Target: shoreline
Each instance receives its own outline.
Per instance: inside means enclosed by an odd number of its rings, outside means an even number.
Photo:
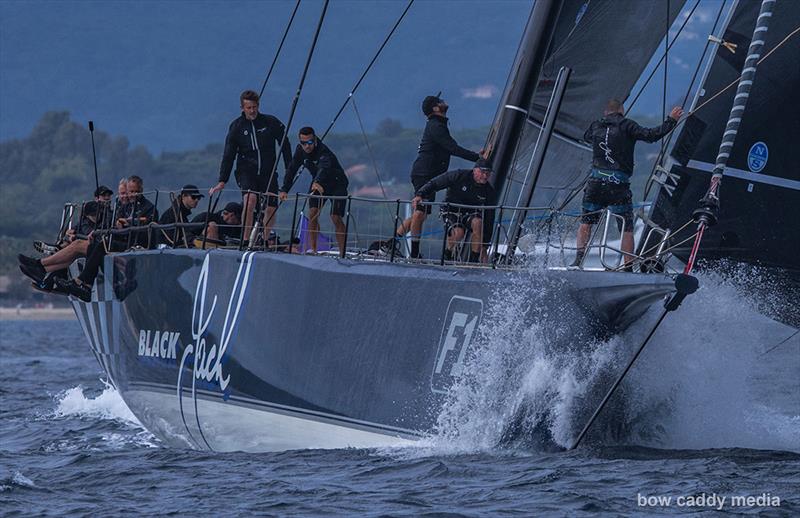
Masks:
[[[19,308],[15,307],[0,307],[0,321],[38,320],[70,320],[74,319],[74,313],[72,309],[68,307],[46,307],[42,308],[26,307]]]

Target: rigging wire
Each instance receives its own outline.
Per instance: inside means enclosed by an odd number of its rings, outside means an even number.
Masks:
[[[361,84],[389,41],[414,2],[414,0],[409,0],[408,4],[396,22],[363,72],[351,90],[344,102],[339,109],[320,139],[323,140],[330,131],[354,94]]]
[[[760,354],[763,356],[773,351],[791,339],[796,336],[800,333],[800,328],[793,333],[782,341]]]
[[[627,111],[630,112],[655,74],[658,70],[661,64],[667,58],[668,52],[678,39],[699,5],[700,0],[696,0],[696,2],[676,33],[675,38],[673,38],[672,42],[667,45],[665,54],[664,52],[657,63],[653,68],[645,82],[640,88],[629,105]],[[665,38],[669,41],[669,28],[667,28],[667,32]]]
[[[301,0],[297,0],[297,1],[289,19],[278,47],[272,61],[259,93],[259,99],[263,94],[266,86],[271,76],[286,39],[296,14],[300,5]]]
[[[662,140],[662,142],[666,141],[666,145],[662,149],[653,164],[652,168],[645,185],[643,200],[648,198],[653,182],[653,176],[657,167],[663,160],[664,155],[670,144],[674,134],[670,132]],[[681,106],[686,105],[693,88],[698,75],[701,69],[712,40],[707,39],[703,50],[683,99]],[[712,35],[717,32],[717,27],[724,11],[725,5],[727,0],[723,0],[716,16],[715,21],[710,32]]]
[[[325,0],[309,51],[307,56],[302,74],[291,106],[290,111],[281,141],[278,147],[278,153],[282,154],[284,144],[287,140],[290,129],[303,88],[311,62],[327,11],[330,0]],[[279,160],[276,156],[267,185],[271,185],[273,179],[276,173]],[[277,213],[277,210],[273,211],[268,220],[263,223],[265,227]],[[258,227],[257,221],[253,228],[254,233]],[[255,242],[252,235],[250,242]],[[263,206],[263,202],[258,205]],[[262,211],[260,206],[259,212]]]
[[[364,127],[362,119],[359,112],[354,98],[352,98],[352,106],[355,114],[369,155],[384,198],[385,199],[387,198],[385,189],[380,175],[375,157],[368,139],[368,137]],[[387,210],[391,213],[391,212],[387,205]]]

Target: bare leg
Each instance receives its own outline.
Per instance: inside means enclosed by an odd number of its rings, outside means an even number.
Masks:
[[[333,214],[330,215],[331,219],[335,228],[336,238],[341,257],[345,257],[346,247],[345,234],[346,230],[345,225],[341,216]]]
[[[455,227],[452,227],[447,238],[447,250],[453,251],[455,246],[464,236],[465,232],[463,228],[459,226]]]
[[[579,254],[584,253],[588,244],[590,238],[592,225],[583,223],[579,227],[577,237],[577,242],[576,246]]]
[[[427,216],[426,212],[422,211],[415,210],[411,218],[410,226],[411,230],[411,238],[418,240],[421,236],[423,224]]]
[[[215,240],[219,240],[219,234],[218,225],[213,221],[209,223],[206,232],[207,238]]]
[[[626,265],[630,263],[634,258],[632,254],[634,246],[634,239],[632,231],[623,232],[621,243],[621,248],[625,255],[624,264]]]
[[[471,250],[475,253],[479,253],[481,262],[486,262],[487,257],[485,248],[483,245],[483,220],[478,217],[474,217],[471,221],[472,236],[471,239]]]
[[[70,243],[65,247],[52,255],[41,259],[41,263],[46,272],[50,272],[62,269],[69,266],[76,258],[85,256],[89,245],[89,241],[83,239],[77,240]]]
[[[271,206],[267,206],[264,212],[263,221],[263,228],[264,242],[267,243],[269,238],[270,233],[274,224],[276,209],[277,211],[277,207]]]
[[[401,222],[400,226],[396,230],[396,236],[404,236],[412,229],[412,224],[413,216],[408,218],[407,218]]]
[[[257,194],[253,193],[247,193],[243,195],[243,207],[244,225],[243,238],[248,240],[252,230],[254,213],[258,199]]]
[[[311,249],[313,253],[317,253],[317,241],[319,230],[319,224],[318,220],[319,212],[319,207],[314,207],[309,209],[309,220],[308,224],[309,238]]]

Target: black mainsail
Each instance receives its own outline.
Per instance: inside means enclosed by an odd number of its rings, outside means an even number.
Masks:
[[[580,142],[587,127],[601,112],[605,102],[610,98],[626,99],[634,85],[684,5],[684,0],[665,2],[651,2],[636,0],[567,0],[562,2],[545,61],[539,73],[522,70],[528,77],[520,77],[520,69],[513,70],[504,99],[498,110],[489,143],[490,148],[499,153],[507,153],[511,158],[492,157],[499,176],[495,186],[506,184],[501,203],[515,204],[525,179],[559,70],[568,66],[572,71],[555,124],[554,131],[537,183],[532,205],[558,208],[582,182],[590,165],[590,148]],[[528,119],[521,131],[515,146],[495,149],[493,138],[502,133],[502,127],[520,116]],[[507,102],[509,90],[527,80],[535,81],[532,95],[520,106]],[[508,163],[508,169],[496,166]],[[524,45],[520,49],[521,55],[526,52]]]

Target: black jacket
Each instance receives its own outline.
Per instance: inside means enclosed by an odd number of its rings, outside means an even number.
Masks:
[[[447,126],[448,118],[432,115],[428,119],[419,147],[418,155],[412,167],[411,176],[432,178],[446,172],[449,167],[451,155],[459,157],[473,162],[478,160],[479,154],[459,146],[451,136]]]
[[[312,176],[312,181],[318,182],[327,193],[334,192],[336,187],[347,188],[349,183],[342,167],[334,153],[323,143],[318,138],[312,154],[306,154],[298,143],[291,162],[287,168],[286,173],[281,191],[288,193],[292,186],[295,177],[301,166],[305,167]]]
[[[676,121],[668,117],[661,126],[652,128],[644,128],[635,122],[615,112],[593,122],[585,133],[584,140],[593,146],[593,166],[602,169],[623,171],[629,175],[633,173],[634,163],[634,148],[636,141],[653,142],[660,139],[676,126]]]
[[[276,148],[283,138],[285,127],[276,117],[259,113],[254,121],[247,120],[243,114],[231,123],[226,137],[223,155],[220,167],[219,182],[228,183],[235,159],[237,175],[270,175],[275,164],[276,156]],[[285,168],[289,165],[291,149],[287,139],[282,147],[282,152]]]
[[[158,223],[163,225],[177,223],[188,223],[191,209],[183,205],[176,199],[166,211],[161,216]],[[183,237],[185,233],[190,246],[194,235],[190,232],[186,233],[184,228],[169,230],[162,229],[159,234],[159,242],[169,244],[175,246],[184,246]]]
[[[423,197],[447,188],[445,202],[477,206],[484,206],[489,204],[494,198],[495,193],[494,189],[489,183],[481,184],[474,181],[472,169],[458,169],[441,174],[428,182],[415,193]]]

